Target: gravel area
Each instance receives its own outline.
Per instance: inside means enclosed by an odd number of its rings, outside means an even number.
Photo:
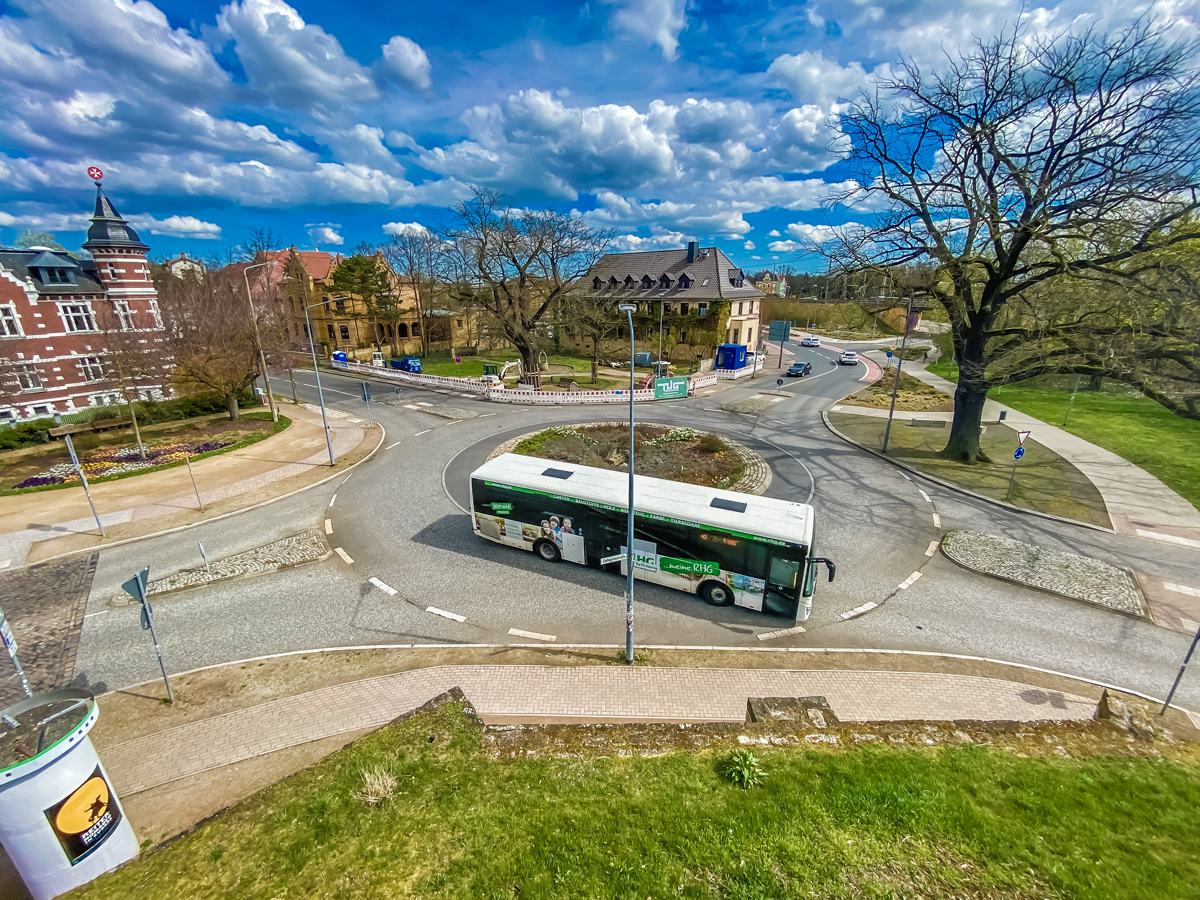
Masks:
[[[943,539],[942,548],[948,557],[967,568],[990,575],[1137,616],[1146,615],[1141,600],[1128,571],[1098,560],[975,531],[952,531]]]
[[[210,562],[207,568],[203,566],[187,569],[149,583],[148,594],[155,595],[203,585],[227,579],[266,573],[328,558],[332,553],[319,530],[310,530],[219,560]],[[113,606],[126,606],[135,601],[123,591],[110,597],[109,604]]]

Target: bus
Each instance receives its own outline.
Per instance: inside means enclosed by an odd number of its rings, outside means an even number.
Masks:
[[[832,583],[836,570],[831,560],[814,556],[814,511],[809,505],[635,475],[634,576],[638,579],[693,593],[714,606],[735,606],[805,622],[809,616],[819,568],[823,564]],[[547,562],[564,561],[626,575],[628,474],[603,469],[507,453],[486,462],[471,475],[470,498],[474,533],[485,539],[532,552]]]

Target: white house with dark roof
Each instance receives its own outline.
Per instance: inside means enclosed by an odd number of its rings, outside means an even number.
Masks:
[[[601,299],[638,303],[640,315],[658,316],[660,310],[680,316],[706,317],[711,313],[721,314],[725,321],[715,329],[705,323],[707,332],[716,331],[725,343],[744,344],[754,349],[760,339],[759,318],[763,296],[744,272],[717,247],[700,248],[696,242],[689,242],[686,248],[666,250],[606,254],[580,280],[578,287]],[[682,327],[680,337],[686,337],[686,327]]]

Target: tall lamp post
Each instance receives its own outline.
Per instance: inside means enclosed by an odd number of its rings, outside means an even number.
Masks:
[[[882,452],[886,454],[888,447],[897,396],[898,386],[900,382],[901,372],[909,329],[909,323],[911,319],[912,303],[912,295],[910,292],[906,312],[905,326],[898,360],[887,425],[885,431]]]
[[[630,373],[629,418],[628,485],[627,534],[626,564],[628,581],[626,599],[626,664],[632,664],[634,659],[633,618],[634,596],[634,403],[635,378],[634,367],[635,344],[632,317],[638,306],[632,304],[620,304],[617,310],[626,313],[631,345]]]
[[[257,317],[249,284],[248,273],[250,269],[264,267],[274,267],[278,264],[276,260],[247,266],[243,272],[251,313],[256,345],[260,359],[260,364],[265,384],[269,408],[271,412],[273,422],[278,422],[278,412],[273,399],[263,350],[260,338]]]
[[[316,380],[329,459],[330,467],[335,467],[335,461],[331,443],[319,373],[319,368],[315,348],[315,341],[312,334],[309,311],[312,307],[325,305],[323,300],[305,307],[306,330],[310,345],[314,368],[314,373]]]

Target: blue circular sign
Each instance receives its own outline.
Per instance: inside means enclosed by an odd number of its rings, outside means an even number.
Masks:
[[[890,351],[888,351],[887,350],[886,355],[888,358],[892,358],[893,357],[893,353]]]
[[[1018,460],[1022,458],[1025,453],[1024,447],[1018,447],[1014,452],[1014,459]]]

